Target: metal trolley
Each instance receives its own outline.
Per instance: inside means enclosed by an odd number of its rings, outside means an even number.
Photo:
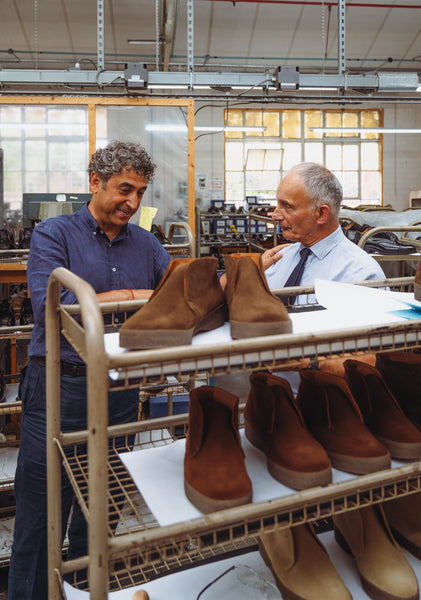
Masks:
[[[171,442],[185,434],[188,415],[173,416],[108,427],[108,392],[111,385],[118,388],[141,386],[164,381],[169,376],[194,378],[206,372],[209,376],[285,367],[290,364],[383,351],[421,347],[421,319],[385,325],[333,331],[310,335],[284,334],[203,346],[186,346],[111,354],[105,351],[103,312],[132,311],[142,305],[135,301],[99,305],[91,286],[64,268],[58,268],[51,274],[47,295],[47,408],[49,595],[50,600],[62,598],[64,576],[83,574],[83,569],[90,568],[87,584],[92,600],[103,600],[109,591],[128,588],[180,569],[196,566],[209,560],[254,548],[262,532],[310,521],[320,521],[338,513],[416,492],[421,489],[421,462],[412,462],[401,467],[356,477],[350,480],[297,492],[274,500],[254,503],[218,512],[181,523],[160,527],[143,500],[140,493],[120,459],[114,441],[125,437],[129,451],[134,435],[138,449]],[[87,364],[88,413],[88,430],[65,434],[60,431],[59,338],[61,331]],[[63,560],[61,534],[61,488],[60,471],[63,463],[88,523],[89,556],[67,561]],[[411,290],[413,277],[372,283],[368,285]],[[60,293],[62,286],[76,294],[79,304],[71,306],[60,305]],[[296,293],[312,293],[312,288],[295,288]],[[87,443],[87,451],[80,453],[80,446]],[[110,379],[111,371],[118,378]]]

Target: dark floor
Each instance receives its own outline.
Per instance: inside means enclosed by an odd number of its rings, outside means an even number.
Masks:
[[[8,568],[0,568],[0,600],[7,600],[8,596],[7,588],[8,574]]]

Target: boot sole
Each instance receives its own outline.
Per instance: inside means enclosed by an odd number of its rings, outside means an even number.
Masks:
[[[362,587],[363,589],[372,600],[419,600],[419,592],[411,596],[399,596],[393,595],[379,588],[370,582],[359,573]],[[355,560],[353,553],[346,540],[340,530],[335,525],[334,530],[334,536],[336,541],[341,548]],[[358,571],[358,566],[356,564],[357,569]]]
[[[200,511],[204,514],[207,514],[245,504],[250,503],[252,499],[252,492],[240,498],[221,500],[211,498],[202,494],[194,488],[184,478],[184,488],[186,496],[191,503]]]
[[[191,344],[192,336],[200,332],[215,329],[223,325],[225,321],[226,310],[224,306],[220,306],[192,328],[180,330],[174,329],[158,330],[160,329],[120,329],[119,342],[120,347],[131,349],[145,349],[166,346],[178,346]]]
[[[391,457],[389,453],[383,456],[377,457],[356,457],[335,453],[330,451],[325,448],[334,468],[346,472],[357,474],[364,474],[378,471],[390,468],[391,466]]]
[[[272,335],[283,334],[292,332],[292,321],[251,323],[241,322],[230,320],[231,337],[234,339],[240,339],[252,337],[267,336]]]
[[[293,489],[300,490],[320,486],[326,486],[332,482],[332,475],[331,468],[313,472],[308,472],[294,471],[272,461],[267,456],[268,471],[277,481],[286,486]],[[254,431],[247,421],[245,421],[245,435],[249,442],[264,453],[264,449],[260,439]]]
[[[408,442],[397,442],[393,440],[387,439],[381,437],[376,435],[376,438],[390,451],[392,458],[403,459],[421,459],[421,443],[419,442],[412,443]]]

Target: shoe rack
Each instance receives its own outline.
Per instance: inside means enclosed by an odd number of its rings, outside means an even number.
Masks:
[[[89,589],[92,600],[102,600],[108,592],[142,584],[154,578],[216,558],[253,549],[262,533],[307,522],[319,522],[339,513],[421,491],[421,463],[415,462],[327,485],[308,489],[270,500],[253,503],[160,527],[109,441],[119,436],[126,436],[128,450],[130,434],[136,436],[135,449],[146,449],[172,443],[186,432],[188,414],[178,415],[108,427],[106,414],[99,407],[107,406],[108,389],[112,386],[117,389],[164,382],[169,377],[213,376],[285,367],[305,361],[321,361],[328,358],[360,356],[368,352],[421,348],[421,319],[384,325],[331,331],[320,334],[287,334],[238,340],[225,343],[121,352],[105,350],[102,313],[124,310],[125,303],[99,305],[89,284],[63,268],[57,268],[50,279],[47,298],[47,451],[49,527],[49,599],[57,600],[63,596],[61,584],[64,574],[76,575],[90,563]],[[60,330],[76,348],[88,366],[88,415],[92,416],[88,430],[66,434],[60,431],[59,371],[54,357],[58,356]],[[89,525],[89,557],[62,562],[60,531],[60,469],[63,462]],[[78,297],[79,305],[65,306],[60,304],[60,291],[62,286],[71,290]],[[117,493],[122,507],[111,524],[107,517],[107,504]],[[89,454],[76,454],[76,445],[88,441]],[[391,289],[401,288],[402,280],[387,280]],[[413,285],[413,278],[404,278],[407,285]],[[125,310],[134,310],[132,300]],[[82,313],[82,321],[74,319]]]

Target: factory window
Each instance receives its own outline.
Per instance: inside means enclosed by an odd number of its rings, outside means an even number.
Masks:
[[[383,114],[381,110],[324,110],[314,109],[302,110],[292,109],[274,110],[228,109],[225,115],[225,124],[244,128],[244,130],[225,131],[225,167],[226,201],[241,205],[246,196],[258,196],[261,200],[274,201],[276,197],[276,188],[283,175],[293,166],[304,161],[316,162],[324,165],[336,174],[343,186],[344,206],[353,207],[361,204],[376,205],[382,204],[382,173],[381,168],[382,138],[377,132],[327,132],[313,131],[315,127],[336,128],[368,128],[381,126]]]
[[[22,194],[34,192],[39,193],[61,193],[65,192],[88,193],[88,178],[86,172],[88,157],[88,112],[86,107],[51,106],[32,105],[28,106],[4,105],[0,108],[0,147],[3,151],[4,161],[4,204],[13,209],[20,209],[22,205]]]

